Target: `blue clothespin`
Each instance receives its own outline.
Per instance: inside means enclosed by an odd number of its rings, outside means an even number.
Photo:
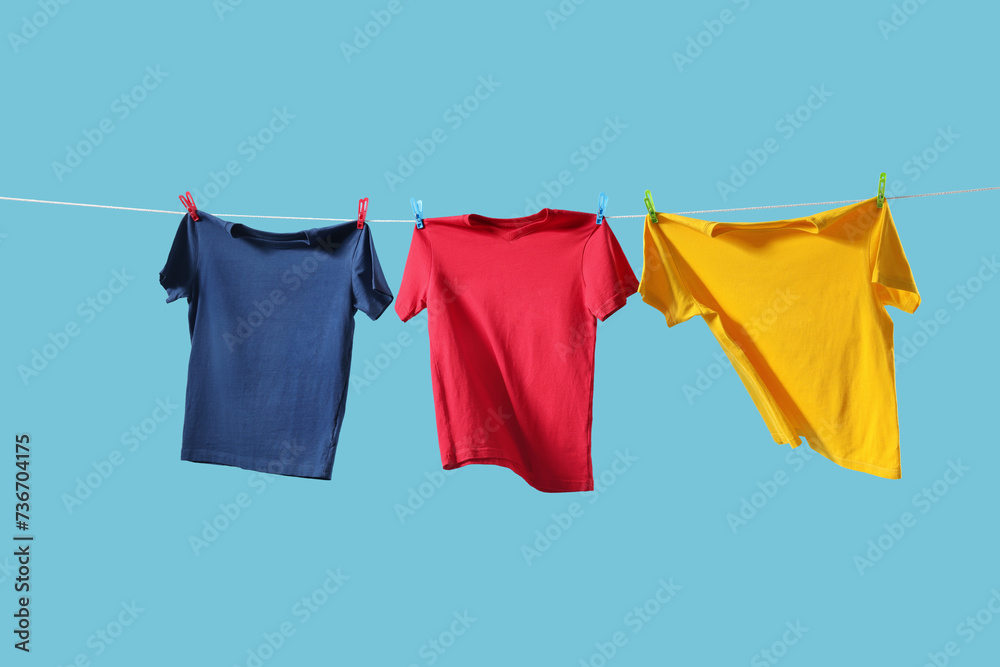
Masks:
[[[596,219],[596,224],[600,225],[604,217],[606,208],[608,203],[608,198],[606,194],[602,192],[599,196],[599,208]]]
[[[410,201],[415,217],[416,223],[416,229],[423,229],[424,225],[422,211],[422,200],[416,200],[412,197]]]

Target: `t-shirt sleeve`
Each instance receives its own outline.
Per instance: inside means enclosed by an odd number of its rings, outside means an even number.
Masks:
[[[920,297],[887,203],[883,207],[883,214],[874,229],[870,241],[871,281],[876,294],[883,305],[890,305],[912,314],[920,304]]]
[[[166,302],[170,303],[180,298],[191,298],[195,292],[197,267],[197,245],[196,224],[189,216],[185,215],[178,228],[165,265],[159,274],[160,283],[167,292]]]
[[[362,230],[354,253],[352,283],[355,308],[363,312],[372,320],[378,319],[392,301],[393,296],[386,280],[376,252],[370,225],[366,224]]]
[[[395,307],[396,312],[402,321],[407,321],[427,307],[431,263],[431,251],[427,236],[427,228],[421,230],[414,228]]]
[[[583,266],[584,296],[587,308],[599,320],[604,321],[612,314],[625,305],[627,298],[637,291],[638,282],[626,257],[608,223],[605,221],[599,225],[595,224],[596,229],[591,235],[584,249]]]
[[[660,311],[665,317],[668,326],[672,327],[702,313],[700,305],[687,288],[685,283],[667,245],[667,240],[658,231],[655,235],[651,225],[663,223],[647,223],[644,228],[642,280],[639,287],[643,301]]]

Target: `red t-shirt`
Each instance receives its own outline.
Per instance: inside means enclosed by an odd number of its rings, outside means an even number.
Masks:
[[[531,216],[513,219],[492,219],[477,215],[425,219],[425,228],[414,230],[395,309],[403,322],[427,308],[432,380],[441,458],[445,470],[472,464],[490,464],[508,467],[537,489],[545,492],[592,491],[591,430],[596,324],[618,310],[637,289],[638,282],[608,223],[596,224],[595,214],[545,209]]]

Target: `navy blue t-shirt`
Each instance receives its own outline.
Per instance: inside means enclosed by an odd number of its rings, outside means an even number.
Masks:
[[[181,460],[229,465],[262,472],[303,477],[330,479],[347,397],[355,312],[360,309],[373,320],[381,315],[393,299],[379,263],[369,224],[358,230],[355,222],[291,233],[263,232],[198,211],[198,222],[184,216],[159,279],[171,302],[184,296],[188,300],[191,342]]]

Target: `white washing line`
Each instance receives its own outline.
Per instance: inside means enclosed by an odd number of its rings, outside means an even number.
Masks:
[[[186,211],[179,211],[69,202],[0,196],[0,200],[44,204],[70,206],[177,215],[184,215]],[[710,209],[676,212],[681,215],[759,210],[781,208],[815,206],[854,203],[865,199],[844,200],[732,208]],[[337,218],[257,215],[226,213],[214,214],[220,218],[249,218],[333,222],[353,222],[358,218]],[[889,200],[946,195],[985,191],[1000,190],[1000,186],[909,195],[889,196],[884,198]],[[414,217],[405,219],[368,219],[367,222],[388,223],[415,223]],[[646,215],[621,215],[605,216],[609,219],[644,219]]]

